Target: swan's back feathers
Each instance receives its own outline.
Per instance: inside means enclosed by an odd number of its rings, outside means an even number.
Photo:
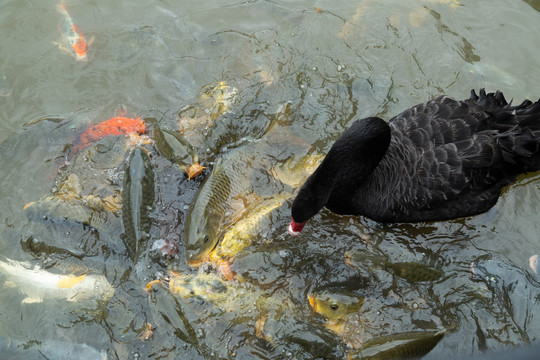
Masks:
[[[457,101],[447,96],[442,96],[411,108],[389,120],[392,133],[392,140],[387,153],[363,189],[358,189],[356,199],[372,198],[372,201],[359,201],[358,213],[375,212],[371,217],[381,221],[413,221],[465,216],[484,211],[486,206],[491,207],[498,197],[501,188],[514,180],[518,174],[540,169],[540,102],[534,103],[528,100],[516,106],[509,105],[501,92],[486,94],[482,88],[479,95],[472,91],[470,100]],[[460,209],[461,205],[452,205],[452,202],[468,202],[469,210]],[[382,181],[384,190],[373,192],[374,188],[381,188]],[[456,207],[449,214],[448,207]]]

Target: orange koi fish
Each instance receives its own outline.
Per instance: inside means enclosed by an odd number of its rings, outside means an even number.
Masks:
[[[65,4],[62,3],[57,6],[57,10],[63,17],[63,21],[59,30],[62,36],[62,43],[57,44],[61,49],[69,52],[79,61],[87,61],[87,43],[85,38],[78,25],[74,24],[74,23],[66,8]]]
[[[126,113],[114,117],[95,125],[91,125],[83,132],[76,137],[72,143],[73,145],[68,154],[68,160],[72,158],[82,150],[89,146],[94,142],[102,139],[108,136],[112,136],[127,135],[131,133],[136,133],[140,135],[145,134],[145,122],[140,117],[136,118],[130,118],[123,116]]]

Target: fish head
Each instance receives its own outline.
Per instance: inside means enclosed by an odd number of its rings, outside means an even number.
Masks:
[[[135,124],[134,125],[134,132],[136,132],[141,135],[145,133],[146,129],[145,125],[145,121],[143,120],[140,117],[138,118],[133,119]]]
[[[218,241],[217,230],[219,226],[219,218],[216,216],[205,216],[194,209],[187,217],[184,229],[184,238],[187,263],[191,266],[197,267],[204,261],[206,256],[214,249]]]
[[[340,320],[351,314],[359,311],[363,304],[364,299],[358,295],[345,293],[336,293],[328,291],[321,291],[323,292],[313,293],[308,296],[309,302],[314,311],[330,320]]]

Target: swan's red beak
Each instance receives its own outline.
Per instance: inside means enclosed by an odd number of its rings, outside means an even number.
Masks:
[[[288,229],[289,233],[293,236],[295,236],[299,235],[307,221],[299,222],[295,222],[293,218]]]

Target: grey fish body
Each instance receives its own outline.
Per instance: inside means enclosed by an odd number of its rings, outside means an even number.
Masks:
[[[442,270],[430,267],[426,265],[421,263],[411,262],[400,262],[396,263],[390,263],[386,264],[385,269],[391,269],[394,275],[398,276],[410,282],[435,281],[440,279],[444,274]]]
[[[116,213],[117,205],[113,197],[108,197],[104,199],[97,196],[91,195],[82,196],[78,178],[76,174],[71,174],[64,183],[60,186],[60,190],[51,195],[25,205],[24,210],[27,217],[33,220],[43,220],[54,223],[65,223],[71,221],[85,225],[91,226],[98,230],[102,231],[109,234],[115,233],[120,226],[118,217]]]
[[[412,283],[416,282],[431,281],[436,281],[444,276],[444,272],[440,269],[434,268],[424,264],[416,262],[392,262],[381,256],[359,253],[346,253],[346,263],[353,268],[358,269],[364,267],[366,261],[372,262],[376,266],[380,267],[389,272]]]
[[[158,149],[162,155],[170,161],[177,164],[182,168],[188,164],[188,158],[191,157],[193,162],[198,162],[198,157],[192,145],[179,133],[175,131],[170,131],[165,129],[161,129],[156,123],[153,128],[153,138]]]
[[[0,352],[3,358],[12,360],[21,359],[27,360],[48,359],[61,359],[76,358],[82,360],[107,360],[107,355],[105,351],[100,351],[86,344],[82,344],[56,340],[40,340],[42,341],[32,340],[24,341],[6,336],[0,336]]]
[[[147,238],[151,226],[150,213],[154,200],[154,175],[150,159],[146,150],[140,147],[136,147],[131,152],[126,162],[125,166],[122,196],[122,214],[124,229],[124,240],[129,256],[135,264],[137,260],[143,243]]]

